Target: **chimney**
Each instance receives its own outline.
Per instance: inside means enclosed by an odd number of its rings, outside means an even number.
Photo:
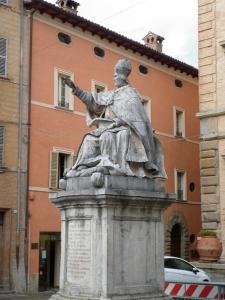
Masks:
[[[80,4],[78,2],[71,0],[57,0],[56,3],[59,7],[66,11],[70,12],[77,15],[77,9]]]
[[[146,46],[155,50],[162,53],[162,48],[163,44],[162,43],[164,39],[164,38],[154,33],[149,31],[147,35],[143,38],[144,43],[145,41],[145,46]]]

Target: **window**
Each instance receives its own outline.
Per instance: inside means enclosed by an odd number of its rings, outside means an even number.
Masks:
[[[185,114],[183,109],[174,107],[174,135],[177,137],[185,137]]]
[[[0,4],[8,4],[8,0],[0,0]]]
[[[98,47],[94,47],[94,51],[95,55],[103,58],[105,55],[105,51],[102,49]]]
[[[71,89],[65,84],[65,79],[68,78],[70,78],[73,82],[73,74],[56,68],[55,71],[55,102],[54,100],[55,106],[69,110],[73,110],[73,97]]]
[[[182,81],[177,79],[176,78],[175,83],[176,87],[181,88],[183,85]]]
[[[0,168],[4,166],[4,140],[5,130],[4,126],[0,126]]]
[[[175,187],[177,198],[177,200],[186,200],[186,172],[184,171],[176,170],[175,173]]]
[[[101,92],[107,91],[107,85],[104,84],[104,83],[94,80],[92,80],[92,89],[93,93],[94,91],[98,93]]]
[[[148,116],[150,121],[151,121],[151,101],[149,97],[142,97],[142,103],[146,111],[147,115]]]
[[[3,226],[4,224],[4,217],[5,213],[1,211],[0,212],[0,226]]]
[[[71,43],[71,37],[67,34],[60,32],[58,34],[58,38],[60,42],[67,44],[67,45]]]
[[[0,38],[0,76],[4,76],[4,78],[7,74],[7,39],[3,38]]]
[[[74,165],[76,158],[76,157],[71,150],[71,152],[63,150],[55,150],[51,152],[50,157],[50,166],[49,183],[49,187],[52,189],[58,189],[59,187],[59,180],[64,177],[63,176],[65,169],[70,168]]]
[[[139,69],[140,73],[144,74],[145,75],[149,74],[148,73],[148,68],[146,66],[140,65],[139,64]]]

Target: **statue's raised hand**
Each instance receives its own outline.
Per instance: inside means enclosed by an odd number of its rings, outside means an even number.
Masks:
[[[69,78],[65,78],[64,80],[65,84],[71,88],[72,89],[76,89],[76,87],[73,81]]]

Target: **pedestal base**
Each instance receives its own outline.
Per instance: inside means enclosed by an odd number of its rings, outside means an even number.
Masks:
[[[130,297],[131,296],[123,297],[119,297],[105,298],[101,297],[97,298],[92,298],[80,296],[67,296],[60,294],[60,292],[51,297],[49,300],[110,300],[108,299],[117,300],[171,300],[171,297],[168,296],[163,293],[161,293],[154,295],[147,295],[143,297],[142,295],[137,295]]]
[[[166,194],[162,183],[156,180],[142,179],[131,177],[106,176],[104,184],[100,189],[92,186],[90,178],[72,178],[67,184],[68,189],[52,197],[52,202],[61,209],[62,231],[61,236],[62,242],[60,278],[60,290],[58,294],[52,296],[50,300],[74,299],[78,300],[97,299],[113,299],[117,300],[138,299],[163,299],[168,297],[163,294],[164,272],[164,243],[163,210],[170,205],[174,198],[173,194]]]

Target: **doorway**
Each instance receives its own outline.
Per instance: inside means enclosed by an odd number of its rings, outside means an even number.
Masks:
[[[181,257],[181,231],[182,233],[181,225],[178,223],[177,223],[172,227],[171,234],[171,256]]]
[[[59,287],[59,268],[60,264],[61,244],[61,232],[48,233],[50,232],[41,232],[40,235],[40,239],[39,262],[39,290],[44,291],[50,289]]]

